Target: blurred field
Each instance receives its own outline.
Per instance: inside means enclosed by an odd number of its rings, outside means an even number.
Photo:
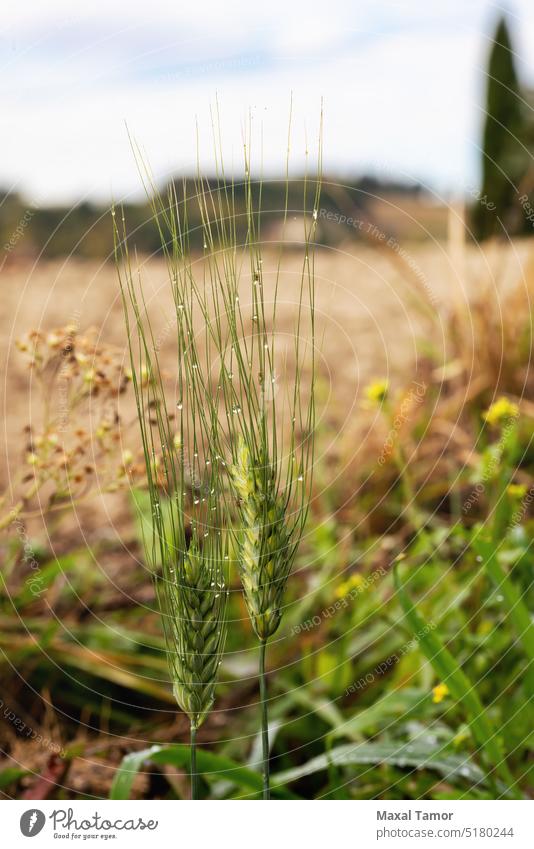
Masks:
[[[471,538],[476,523],[493,523],[497,503],[505,503],[509,521],[520,496],[503,494],[502,479],[529,492],[534,464],[532,445],[534,399],[530,372],[531,298],[534,288],[531,242],[468,248],[453,235],[448,243],[345,244],[316,252],[319,359],[317,472],[309,526],[292,580],[284,624],[271,650],[273,781],[302,797],[487,798],[506,793],[506,778],[492,770],[461,699],[432,691],[441,681],[403,617],[390,570],[396,557],[407,565],[411,595],[476,686],[522,793],[531,793],[532,711],[521,674],[526,662],[506,606],[481,566]],[[108,795],[121,757],[151,744],[187,740],[186,720],[174,708],[151,581],[144,564],[129,484],[116,492],[88,495],[74,507],[51,511],[48,499],[33,499],[24,527],[46,588],[38,600],[29,593],[20,532],[5,536],[4,588],[0,608],[4,703],[41,741],[1,715],[0,787],[7,796],[70,798]],[[33,328],[46,331],[74,322],[84,329],[95,325],[98,337],[124,353],[124,328],[114,266],[72,258],[4,268],[0,334],[6,366],[3,396],[5,430],[1,477],[5,491],[26,459],[24,425],[38,423],[42,412],[39,390],[13,340]],[[216,710],[199,736],[203,746],[218,741],[217,752],[257,770],[255,647],[237,590],[229,607],[233,622]],[[502,567],[510,571],[522,596],[531,601],[533,527],[528,503],[520,521],[498,541]],[[142,262],[142,274],[170,383],[174,369],[165,265],[154,259]],[[183,766],[176,755],[155,763],[142,760],[131,794],[183,798],[188,792]],[[490,466],[500,435],[484,426],[483,411],[503,392],[520,408],[517,441]],[[301,259],[298,251],[283,258],[280,331],[289,330]],[[205,777],[207,793],[216,799],[254,792],[230,771]],[[120,400],[119,451],[137,449],[132,401],[127,392]],[[365,402],[364,387],[375,378],[391,380],[392,418]],[[382,453],[392,426],[401,454]],[[485,484],[472,509],[462,507],[479,480]],[[274,253],[264,255],[267,286],[277,260]],[[420,402],[413,394],[416,385],[424,386]],[[57,758],[53,744],[66,751]],[[98,425],[88,413],[87,427]]]
[[[499,250],[498,256],[473,248],[464,255],[461,264],[445,245],[403,244],[403,255],[379,243],[375,248],[349,242],[337,250],[318,250],[316,258],[319,368],[329,387],[338,420],[344,422],[353,410],[362,387],[373,376],[389,374],[390,378],[403,380],[416,372],[425,344],[437,360],[447,358],[446,318],[455,305],[468,316],[470,305],[482,288],[497,304],[514,285],[525,288],[530,248],[527,240]],[[72,259],[39,262],[35,265],[13,264],[3,271],[3,299],[0,317],[2,358],[6,363],[5,406],[9,392],[9,414],[6,418],[7,439],[4,443],[4,464],[6,446],[16,446],[21,426],[29,421],[26,363],[13,346],[16,339],[32,328],[48,331],[75,321],[82,330],[95,326],[101,339],[124,349],[124,328],[116,274],[113,264]],[[140,261],[143,279],[153,311],[156,335],[163,333],[162,352],[172,370],[172,334],[168,327],[170,301],[164,262],[151,259]],[[298,285],[301,257],[297,251],[293,257],[285,255],[281,289],[281,300],[294,301]],[[289,308],[285,320],[282,309],[280,331],[291,328]],[[266,254],[266,266],[273,274],[277,257]],[[478,344],[473,325],[472,346]]]

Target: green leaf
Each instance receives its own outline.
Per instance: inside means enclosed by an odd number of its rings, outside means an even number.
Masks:
[[[383,724],[389,725],[397,719],[407,720],[411,712],[416,712],[420,718],[426,707],[428,700],[427,695],[418,689],[405,688],[405,689],[386,692],[372,704],[357,711],[334,730],[335,736],[342,736],[354,740],[360,739],[365,732],[370,733]]]
[[[149,761],[155,764],[167,764],[180,768],[188,769],[190,761],[190,749],[188,745],[177,745],[173,746],[154,746],[148,749],[137,752],[131,753],[124,758],[115,775],[110,794],[110,799],[128,799],[134,779],[145,762]],[[262,778],[260,774],[242,766],[230,758],[202,750],[197,749],[197,770],[202,775],[215,775],[220,779],[225,779],[244,789],[258,793],[262,792]],[[272,787],[273,796],[286,799],[298,798],[283,788]]]
[[[2,789],[17,781],[22,777],[28,774],[28,770],[17,768],[19,767],[7,767],[0,771],[0,789]]]
[[[133,752],[125,756],[122,761],[114,776],[110,792],[110,798],[118,800],[129,799],[133,782],[143,763],[150,760],[153,754],[159,751],[160,747],[155,746],[138,752]]]
[[[516,586],[499,563],[495,543],[489,538],[479,533],[474,537],[473,544],[475,550],[482,561],[485,569],[496,589],[503,597],[507,612],[528,659],[528,665],[523,679],[528,701],[534,700],[534,629],[529,612]]]
[[[291,682],[290,678],[281,675],[277,675],[277,680],[272,684],[284,692],[290,704],[295,705],[317,715],[333,728],[343,725],[344,720],[343,715],[334,702],[324,697],[311,693],[304,687],[297,687]]]
[[[317,715],[332,728],[330,735],[334,738],[344,738],[360,743],[365,732],[373,731],[382,724],[390,723],[397,718],[405,719],[410,712],[416,710],[420,712],[428,698],[428,694],[419,689],[406,688],[385,693],[372,704],[347,717],[340,711],[335,702],[308,692],[305,687],[292,687],[289,677],[277,676],[277,684],[291,703]]]
[[[447,648],[443,644],[431,624],[426,623],[409,598],[400,577],[398,566],[394,567],[395,586],[407,621],[419,642],[421,648],[439,677],[448,687],[453,698],[463,707],[474,737],[485,755],[488,768],[496,773],[514,797],[521,797],[506,762],[494,728],[479,698],[478,693]]]
[[[486,777],[479,767],[465,757],[459,755],[444,753],[442,749],[422,744],[412,743],[366,743],[356,744],[344,744],[312,759],[303,765],[272,775],[271,780],[273,785],[289,783],[314,773],[326,770],[331,766],[370,765],[390,764],[399,768],[423,768],[435,771],[449,779],[459,777],[473,784],[484,782]]]

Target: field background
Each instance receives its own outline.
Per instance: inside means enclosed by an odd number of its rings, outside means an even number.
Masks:
[[[506,598],[492,582],[475,546],[479,523],[490,528],[500,504],[508,511],[498,546],[500,562],[526,601],[531,601],[532,539],[529,493],[532,480],[534,409],[530,373],[533,248],[529,238],[479,247],[468,243],[459,208],[432,211],[436,238],[363,241],[349,233],[334,246],[316,248],[316,274],[319,352],[317,463],[309,522],[289,586],[284,621],[268,652],[273,785],[304,798],[492,798],[509,793],[514,779],[522,794],[531,794],[532,714],[523,676],[528,665]],[[145,565],[134,501],[143,506],[142,475],[124,475],[124,451],[139,457],[133,402],[128,390],[117,399],[91,398],[68,419],[66,431],[82,426],[88,433],[84,457],[94,470],[72,490],[76,499],[56,499],[51,481],[25,502],[18,525],[4,533],[0,626],[2,701],[0,787],[7,798],[107,797],[123,757],[153,745],[187,742],[188,727],[172,696],[151,578]],[[74,322],[112,348],[119,364],[127,367],[122,311],[113,263],[72,257],[12,260],[2,269],[1,356],[7,365],[3,387],[4,430],[2,468],[5,514],[31,479],[27,425],[42,429],[52,388],[28,369],[28,355],[14,344],[33,329],[47,334]],[[215,709],[198,736],[205,751],[230,760],[204,764],[204,792],[213,798],[255,796],[251,774],[258,770],[256,649],[234,574],[230,607],[231,626]],[[395,560],[409,581],[407,592],[477,690],[493,734],[501,770],[477,732],[478,713],[450,684],[443,691],[443,667],[431,661],[404,612],[392,577]],[[127,786],[113,791],[138,797],[187,798],[189,792],[183,753],[139,757]],[[143,281],[171,386],[174,363],[166,271],[161,259],[140,258]],[[518,406],[519,422],[515,446],[503,448],[499,429],[484,422],[483,413],[501,394]],[[279,297],[290,305],[297,290],[302,256],[297,248],[285,251]],[[389,412],[369,400],[365,387],[385,377],[390,383]],[[103,453],[97,430],[110,412],[121,414]],[[376,232],[396,232],[385,203]],[[27,589],[32,570],[40,575],[44,592],[37,598]],[[267,291],[277,256],[267,248],[264,256]],[[281,307],[279,331],[291,330],[291,307]],[[420,214],[419,233],[430,212],[417,204],[402,220]],[[479,483],[482,487],[469,508],[465,506]],[[396,450],[383,453],[390,434]],[[503,477],[518,489],[502,490]],[[521,522],[510,520],[520,508]]]

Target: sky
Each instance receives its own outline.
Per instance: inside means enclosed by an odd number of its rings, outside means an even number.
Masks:
[[[195,171],[197,152],[203,170],[213,170],[213,145],[210,113],[218,101],[223,153],[227,167],[241,168],[243,135],[250,115],[254,161],[267,173],[280,173],[285,165],[289,109],[292,100],[291,164],[296,173],[304,167],[306,148],[315,160],[322,102],[324,111],[324,172],[339,177],[364,174],[422,182],[440,195],[468,190],[477,184],[487,51],[498,14],[506,10],[513,31],[518,71],[524,83],[534,86],[534,3],[530,0],[515,0],[506,6],[486,0],[400,0],[391,3],[386,0],[271,0],[262,3],[240,0],[151,0],[124,2],[97,0],[82,5],[71,0],[28,0],[3,6],[0,24],[1,157],[0,187],[20,192],[34,204],[136,198],[142,193],[128,134],[141,146],[158,182],[173,174]]]

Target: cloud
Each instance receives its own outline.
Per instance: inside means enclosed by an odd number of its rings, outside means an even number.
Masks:
[[[399,173],[440,186],[457,186],[474,179],[482,97],[485,35],[491,31],[496,7],[478,0],[467,8],[457,0],[439,0],[422,8],[420,2],[371,2],[289,3],[279,0],[253,7],[246,2],[178,4],[157,0],[142,5],[97,1],[81,9],[61,0],[47,0],[46,4],[29,1],[23,6],[7,5],[0,36],[0,85],[3,107],[0,118],[3,146],[0,180],[4,185],[16,184],[40,202],[72,200],[79,196],[99,198],[119,197],[139,190],[139,180],[128,143],[125,122],[148,152],[158,178],[196,165],[196,116],[201,124],[200,160],[205,168],[211,164],[210,108],[219,97],[226,159],[238,167],[242,154],[242,133],[250,106],[258,154],[262,137],[264,170],[279,171],[284,163],[290,93],[294,104],[293,162],[296,170],[303,168],[306,143],[312,151],[317,133],[321,96],[325,103],[325,169],[338,174],[372,169],[379,173]],[[524,32],[534,44],[534,12],[523,0],[515,5],[523,27],[518,43],[519,63],[527,77],[534,71]]]

